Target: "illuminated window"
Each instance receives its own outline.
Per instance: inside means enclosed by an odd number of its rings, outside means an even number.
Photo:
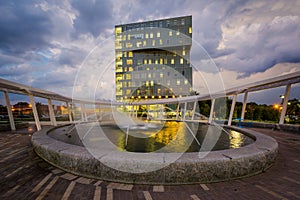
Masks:
[[[127,67],[124,67],[124,72],[128,71],[127,70]]]
[[[184,49],[182,52],[183,57],[184,56],[186,55],[186,51]]]
[[[163,73],[160,73],[160,78],[163,78]]]
[[[133,71],[133,67],[129,67],[128,71]]]
[[[152,81],[150,82],[151,86],[154,86],[154,81]]]
[[[126,35],[123,35],[122,38],[123,41],[126,41]]]
[[[128,65],[132,65],[133,64],[133,60],[131,59],[127,59],[126,64]]]
[[[146,46],[147,45],[147,41],[145,39],[143,42],[143,46]]]
[[[191,35],[192,31],[192,27],[189,27],[189,32]]]
[[[131,74],[126,74],[126,79],[129,80],[131,79]]]
[[[140,41],[136,43],[137,48],[138,47],[141,47],[142,46],[142,42]]]
[[[151,78],[151,73],[149,73],[148,76],[148,78]]]
[[[165,65],[169,62],[167,62],[167,58],[164,59],[164,63]]]
[[[188,84],[188,80],[185,80],[184,83],[186,86]]]
[[[163,45],[163,42],[161,38],[159,41],[160,45]]]
[[[170,80],[167,80],[167,86],[170,86]]]
[[[171,64],[174,64],[174,59],[171,59]]]
[[[158,64],[158,59],[155,59],[155,64]]]
[[[131,37],[130,38],[130,34],[129,33],[127,37],[128,39],[129,41]]]
[[[180,58],[180,64],[183,64],[184,60],[183,58]]]
[[[116,27],[115,31],[116,35],[117,35],[121,33],[122,33],[122,27]]]
[[[126,95],[130,95],[131,91],[132,90],[126,90]]]
[[[127,57],[127,52],[125,51],[124,53],[123,51],[124,57]]]
[[[149,86],[149,81],[146,81],[145,85],[148,86]]]
[[[159,87],[157,90],[157,94],[160,94],[161,93],[161,89]]]
[[[160,32],[157,32],[157,38],[161,37],[160,36]]]
[[[147,64],[147,59],[144,59],[144,64]]]
[[[160,64],[163,64],[163,60],[164,59],[160,58]]]
[[[145,35],[146,40],[148,37],[149,39],[149,34],[147,32]]]
[[[152,46],[155,46],[155,40],[152,40]]]
[[[130,48],[133,47],[132,43],[128,42],[126,44],[126,48]]]
[[[148,67],[145,69],[148,71],[151,69]]]
[[[173,35],[172,31],[169,31],[169,36],[172,36]]]
[[[117,49],[122,49],[122,44],[118,42],[116,42],[115,47]]]
[[[177,79],[176,84],[179,85],[180,85],[180,79]]]
[[[118,58],[122,57],[122,52],[117,52],[116,55],[117,59]]]
[[[152,60],[150,58],[148,61],[149,64],[152,64]]]
[[[177,36],[181,34],[180,33],[178,30],[176,33]]]
[[[150,38],[153,38],[153,33],[150,33]]]
[[[183,19],[181,19],[181,25],[184,25],[185,24],[185,20]]]
[[[127,86],[126,82],[123,82],[123,87],[127,87]]]
[[[128,53],[128,57],[133,57],[133,53],[131,51],[129,52]]]

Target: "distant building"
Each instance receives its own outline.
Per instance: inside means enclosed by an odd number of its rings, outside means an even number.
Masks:
[[[190,52],[192,44],[192,16],[185,16],[181,17],[134,23],[115,25],[115,46],[116,72],[115,76],[116,84],[116,100],[123,101],[162,98],[172,98],[190,95],[192,88],[192,69],[190,65]]]

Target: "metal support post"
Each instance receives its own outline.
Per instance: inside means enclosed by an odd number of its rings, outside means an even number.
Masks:
[[[244,99],[243,103],[241,116],[241,120],[244,120],[246,108],[248,95],[248,91],[247,90],[244,94]]]
[[[12,111],[10,103],[9,96],[7,91],[4,91],[5,100],[8,114],[11,128],[12,131],[15,131],[16,129],[15,125]]]
[[[195,101],[194,104],[192,114],[193,112],[192,116],[192,120],[194,120],[194,118],[196,110],[197,105],[197,101]]]
[[[185,102],[184,105],[183,118],[184,121],[186,118],[186,114],[187,106],[187,102]]]
[[[69,121],[72,122],[73,122],[72,115],[72,109],[71,104],[68,103],[70,102],[66,102],[67,110],[68,108]]]
[[[234,110],[236,102],[237,95],[234,95],[233,98],[231,108],[229,117],[228,122],[229,127],[231,125],[234,112]]]
[[[38,114],[36,106],[33,95],[31,94],[29,94],[30,102],[30,103],[32,106],[32,110],[33,112],[36,125],[38,131],[41,130],[41,125],[40,123]]]
[[[180,119],[179,118],[179,115],[180,103],[177,104],[176,115],[176,120]]]
[[[49,113],[51,124],[51,125],[56,126],[57,126],[56,118],[55,117],[53,108],[51,99],[48,99],[48,105]]]
[[[288,84],[286,87],[284,98],[283,105],[283,107],[281,111],[280,119],[279,124],[284,124],[284,119],[286,114],[288,102],[291,88],[291,84]]]
[[[150,106],[148,105],[146,106],[147,112],[147,120],[151,119],[150,118],[149,114],[149,110]]]
[[[81,106],[81,120],[85,122],[87,121],[87,117],[85,109],[85,104],[82,103]]]
[[[214,116],[213,117],[214,113],[215,99],[212,99],[211,102],[210,114],[209,118],[208,123],[212,123]]]

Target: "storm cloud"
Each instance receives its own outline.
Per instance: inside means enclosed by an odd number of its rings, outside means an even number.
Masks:
[[[225,75],[235,73],[234,83],[243,83],[247,80],[254,80],[257,74],[266,73],[280,63],[300,63],[300,4],[298,0],[283,1],[246,1],[242,0],[230,1],[198,1],[186,0],[174,1],[170,0],[162,1],[157,0],[151,1],[143,0],[139,1],[131,0],[89,0],[85,1],[69,0],[40,1],[36,0],[20,1],[0,1],[0,77],[41,88],[55,90],[55,86],[59,87],[59,92],[71,97],[70,88],[76,76],[76,70],[80,69],[85,59],[93,49],[104,41],[113,36],[114,26],[118,24],[188,15],[193,15],[193,40],[203,48],[216,65]],[[193,63],[201,62],[196,48],[191,57]],[[289,71],[292,65],[280,65],[282,69]]]

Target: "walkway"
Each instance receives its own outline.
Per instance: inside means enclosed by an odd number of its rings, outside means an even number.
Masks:
[[[280,199],[300,199],[300,135],[298,135],[265,129],[254,129],[260,131],[275,138],[279,144],[279,156],[277,161],[273,167],[264,173],[253,177],[226,182],[206,184],[184,185],[179,186],[139,185],[135,185],[114,183],[79,177],[65,172],[50,165],[38,157],[33,151],[30,141],[30,137],[34,130],[30,129],[17,130],[16,132],[0,132],[0,199],[109,199],[144,199],[148,200],[165,199],[174,199],[178,200],[183,199],[199,200],[210,199]]]

